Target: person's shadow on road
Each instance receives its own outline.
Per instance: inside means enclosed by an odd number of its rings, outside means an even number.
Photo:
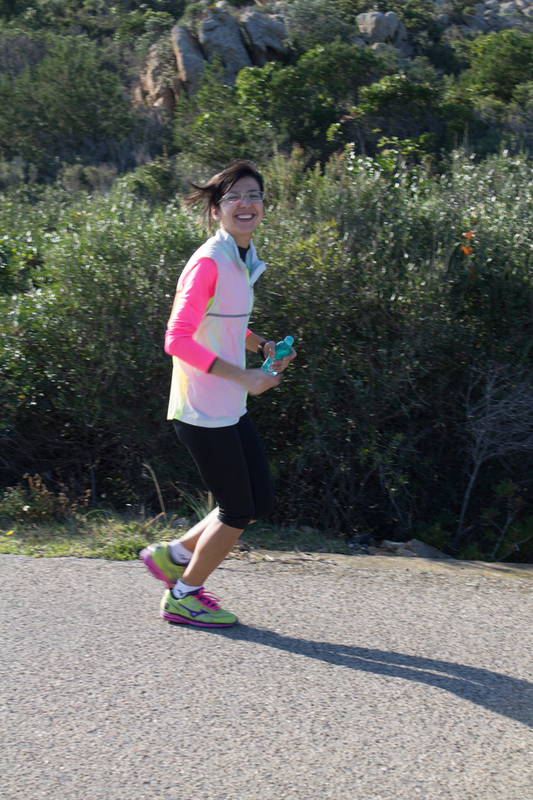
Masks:
[[[282,635],[267,629],[261,629],[241,624],[233,628],[217,629],[196,629],[226,637],[230,639],[247,641],[305,656],[335,665],[388,677],[400,678],[425,684],[445,690],[482,707],[533,728],[533,683],[483,669],[450,662],[392,652],[339,644],[300,639]]]

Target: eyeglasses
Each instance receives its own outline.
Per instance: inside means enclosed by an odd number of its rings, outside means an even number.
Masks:
[[[246,197],[250,203],[258,203],[263,201],[265,196],[265,192],[256,190],[244,193],[235,191],[231,191],[222,197],[222,201],[232,205],[239,203]]]

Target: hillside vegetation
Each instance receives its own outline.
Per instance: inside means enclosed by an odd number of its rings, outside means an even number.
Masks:
[[[206,233],[180,203],[187,176],[200,179],[234,156],[253,156],[265,171],[268,193],[267,215],[254,240],[269,265],[257,292],[253,329],[267,336],[294,335],[300,356],[280,388],[249,403],[270,456],[279,499],[277,523],[309,525],[347,535],[370,532],[378,539],[418,537],[463,558],[533,559],[533,512],[529,498],[533,447],[532,337],[533,183],[529,153],[533,128],[533,39],[527,27],[477,35],[463,24],[438,24],[439,8],[425,0],[391,3],[377,9],[397,12],[408,33],[409,56],[357,44],[357,15],[375,6],[348,0],[297,0],[284,6],[289,34],[285,60],[241,70],[234,85],[226,84],[222,62],[214,58],[194,96],[181,91],[173,114],[135,99],[135,84],[150,52],[168,56],[170,29],[178,21],[194,30],[203,12],[201,3],[106,3],[50,2],[0,2],[0,335],[0,481],[8,489],[0,502],[0,516],[31,521],[71,513],[84,504],[122,509],[139,503],[159,507],[151,468],[168,506],[179,505],[199,482],[165,419],[170,366],[161,345],[178,273]],[[60,500],[44,502],[34,475]],[[473,10],[457,3],[449,13],[460,21]]]

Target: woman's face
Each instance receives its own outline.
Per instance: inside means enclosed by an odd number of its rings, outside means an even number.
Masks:
[[[264,215],[264,205],[263,201],[252,203],[246,193],[261,190],[258,182],[253,176],[246,176],[236,181],[228,191],[226,197],[241,193],[242,197],[238,202],[231,204],[223,198],[217,207],[212,208],[213,217],[220,221],[221,227],[228,233],[232,235],[237,245],[246,249],[249,245],[253,232],[260,223]]]

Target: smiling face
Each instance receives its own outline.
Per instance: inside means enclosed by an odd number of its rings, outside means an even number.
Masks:
[[[238,247],[248,248],[253,232],[260,223],[264,215],[264,202],[251,203],[247,196],[243,196],[239,203],[229,204],[223,198],[218,206],[212,208],[212,216],[219,221],[222,228],[228,233],[232,235]],[[227,193],[245,193],[261,190],[258,182],[253,176],[245,176],[236,181]]]

